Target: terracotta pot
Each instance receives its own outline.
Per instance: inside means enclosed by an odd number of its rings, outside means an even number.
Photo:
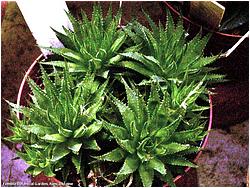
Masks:
[[[59,180],[54,177],[48,177],[46,176],[42,173],[37,176],[31,178],[32,182],[32,184],[30,185],[37,187],[63,187],[68,185],[66,184],[65,184]]]
[[[30,77],[35,80],[38,80],[39,78],[38,72],[39,68],[38,63],[40,61],[44,58],[41,54],[31,65],[27,71],[22,81],[20,86],[17,101],[18,106],[23,105],[27,105],[27,102],[30,98],[28,94],[30,92],[29,87],[27,81],[26,81],[28,77]],[[35,177],[32,177],[32,181],[35,187],[36,186],[56,186],[54,185],[61,186],[65,186],[65,184],[64,184],[54,177],[46,177],[45,175],[41,174]],[[201,143],[201,147],[203,150],[206,146],[208,141],[209,135],[209,130],[210,132],[212,126],[213,112],[212,100],[212,96],[209,96],[210,110],[209,122],[208,127],[208,133]],[[185,168],[185,173],[176,177],[175,176],[174,182],[178,185],[182,185],[183,187],[182,183],[186,181],[185,178],[187,178],[186,174],[191,170],[190,166]],[[202,153],[202,150],[197,153],[197,154],[193,161],[195,164]],[[18,118],[20,118],[21,114],[17,113]],[[167,184],[164,185],[167,186]]]

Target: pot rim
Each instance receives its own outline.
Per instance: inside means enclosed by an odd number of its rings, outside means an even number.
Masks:
[[[207,135],[205,136],[201,142],[201,149],[197,154],[193,161],[192,162],[196,163],[201,155],[202,154],[202,150],[205,148],[208,143],[209,135],[212,128],[213,112],[212,97],[213,96],[209,95],[209,101],[210,109],[209,122],[207,131],[208,131]],[[179,175],[175,177],[174,182],[176,182],[186,174],[191,168],[192,167],[186,167],[184,171],[185,173]]]
[[[196,163],[202,153],[202,151],[206,146],[208,142],[209,135],[212,127],[213,113],[212,97],[213,96],[209,95],[209,99],[210,111],[208,129],[207,128],[208,133],[203,139],[201,142],[201,149],[197,154],[193,161],[192,162]],[[20,107],[21,98],[23,93],[23,89],[27,79],[35,65],[44,58],[44,55],[42,54],[38,56],[28,69],[24,76],[22,81],[20,85],[17,100],[17,106]],[[179,175],[174,178],[174,182],[176,182],[186,174],[191,168],[192,167],[186,167],[184,171],[184,173]],[[54,177],[49,177],[53,179],[51,180],[57,183],[61,181],[59,180]],[[18,118],[19,120],[20,118],[20,114],[18,111],[16,114]],[[53,180],[54,178],[54,181]]]
[[[236,38],[241,38],[242,36],[243,35],[238,35],[225,33],[209,29],[207,27],[203,27],[201,28],[211,33],[214,33],[222,36]],[[180,16],[180,13],[171,5],[166,1],[164,1],[164,3],[170,10],[171,11],[175,14],[178,14],[176,15]],[[182,16],[183,20],[187,21],[189,23],[198,27],[200,27],[202,26],[198,24],[188,18],[184,16]]]

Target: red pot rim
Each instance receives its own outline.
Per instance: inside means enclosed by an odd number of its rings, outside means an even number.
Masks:
[[[241,38],[242,36],[243,35],[239,35],[229,34],[217,31],[212,30],[205,27],[201,27],[205,30],[211,33],[214,33],[222,36],[236,38]],[[169,9],[175,14],[179,16],[180,16],[180,13],[171,5],[166,1],[164,1],[165,4],[168,8]],[[198,24],[184,16],[182,16],[183,19],[193,25],[198,26],[196,27],[200,27],[202,26]]]
[[[210,132],[212,127],[213,111],[212,101],[212,97],[213,96],[209,95],[210,112],[209,119],[208,130],[208,134],[203,139],[201,142],[201,149],[197,154],[193,162],[196,163],[202,153],[202,149],[204,149],[208,143],[209,133]],[[27,79],[35,65],[44,58],[43,54],[41,54],[31,65],[25,74],[25,76],[24,76],[19,89],[17,100],[17,105],[20,106],[21,99],[23,91],[24,86]],[[186,174],[191,168],[192,167],[186,167],[185,169],[185,173],[177,176],[175,177],[174,182],[176,182]],[[49,177],[53,179],[49,180],[57,183],[60,182],[60,181],[53,177]],[[20,115],[17,111],[17,117],[20,118]]]
[[[210,111],[209,120],[208,129],[208,133],[205,138],[204,137],[201,143],[201,149],[197,154],[194,160],[192,161],[195,163],[197,162],[202,153],[202,151],[206,146],[208,144],[208,140],[210,132],[212,128],[213,112],[212,97],[213,96],[209,95],[209,99]],[[174,182],[176,182],[186,174],[182,174],[175,177]],[[190,167],[186,167],[185,169],[185,173],[186,173],[192,168]]]
[[[22,81],[20,85],[17,99],[17,103],[18,107],[20,106],[22,93],[23,93],[23,89],[26,81],[32,70],[38,61],[39,61],[44,57],[42,53],[31,65],[28,69],[24,76]],[[20,115],[18,111],[16,114],[17,114],[18,119],[20,119]]]

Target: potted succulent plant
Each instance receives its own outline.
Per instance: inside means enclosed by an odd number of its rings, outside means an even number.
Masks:
[[[31,77],[26,80],[32,91],[28,94],[22,94],[30,97],[27,106],[22,106],[9,102],[12,112],[11,129],[14,135],[5,139],[23,145],[17,154],[31,166],[25,171],[33,176],[42,175],[49,177],[55,177],[60,180],[48,180],[57,183],[62,182],[77,186],[116,186],[162,186],[166,183],[171,186],[175,186],[174,182],[181,176],[177,176],[189,169],[185,167],[198,167],[192,161],[204,145],[204,139],[207,135],[207,115],[205,111],[209,109],[207,83],[212,80],[221,80],[223,76],[210,73],[214,70],[206,66],[215,61],[219,56],[204,57],[203,51],[209,38],[198,35],[188,42],[181,20],[176,25],[169,13],[167,17],[166,26],[155,24],[145,12],[145,16],[151,28],[147,28],[135,20],[122,27],[118,27],[121,16],[121,11],[114,17],[110,8],[107,17],[103,17],[101,7],[95,4],[91,20],[83,12],[81,21],[77,20],[67,12],[75,31],[64,29],[65,34],[55,31],[60,41],[64,44],[64,48],[46,48],[54,53],[53,60],[40,61],[40,84],[36,83]],[[23,117],[17,118],[15,112],[21,113]],[[211,128],[211,118],[208,126]]]
[[[202,27],[203,35],[210,31],[212,34],[210,41],[209,41],[206,53],[212,53],[216,54],[221,52],[225,52],[231,48],[249,29],[249,21],[248,17],[249,13],[249,2],[219,2],[225,6],[225,12],[221,22],[220,26],[216,28],[211,28],[208,24],[203,21],[197,20],[198,14],[195,18],[189,14],[189,2],[184,2],[183,4],[176,2],[165,2],[167,9],[171,12],[174,17],[178,17],[182,15],[184,22],[185,27],[188,29],[190,34],[193,35]],[[239,80],[243,80],[248,79],[248,67],[246,62],[248,61],[248,50],[249,46],[247,40],[244,40],[230,56],[226,58],[221,58],[216,65],[222,67],[221,71],[227,74],[229,79]],[[235,69],[233,61],[238,63],[237,69]]]
[[[249,97],[248,90],[244,90],[249,84],[249,36],[226,58],[219,58],[211,67],[221,67],[216,73],[224,74],[226,75],[227,83],[213,85],[215,89],[212,91],[219,94],[214,96],[214,102],[215,106],[214,111],[216,115],[214,117],[214,124],[221,127],[224,126],[228,127],[230,125],[241,122],[248,118],[249,113],[248,106]],[[227,52],[239,40],[246,34],[249,29],[249,2],[221,2],[220,3],[225,6],[225,12],[219,28],[209,29],[207,24],[196,19],[189,14],[189,2],[164,2],[166,7],[172,14],[175,18],[181,15],[184,21],[185,28],[188,29],[189,33],[193,35],[202,28],[203,35],[209,32],[213,33],[206,47],[205,54],[214,54]],[[197,14],[196,18],[200,16]]]

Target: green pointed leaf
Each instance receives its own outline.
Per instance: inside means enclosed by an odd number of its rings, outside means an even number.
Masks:
[[[149,98],[147,104],[148,111],[150,116],[152,116],[154,111],[156,108],[160,103],[160,97],[158,91],[157,83],[151,83],[151,89]]]
[[[204,106],[194,105],[194,108],[192,110],[193,112],[198,111],[204,111],[210,109],[210,107],[208,106]]]
[[[123,58],[121,55],[117,55],[113,57],[107,62],[110,64],[114,65],[119,63]]]
[[[112,181],[114,182],[108,185],[109,186],[113,186],[118,184],[125,180],[129,175],[130,174],[117,174],[117,175],[114,181]]]
[[[129,47],[124,50],[124,52],[137,52],[141,50],[143,46],[142,42],[141,44],[140,42],[139,44]]]
[[[101,149],[98,145],[96,141],[97,140],[91,139],[93,140],[84,140],[83,144],[83,148],[88,149],[95,150],[99,151]]]
[[[132,89],[130,88],[124,79],[122,80],[125,86],[128,103],[129,108],[134,112],[134,116],[138,118],[135,119],[135,126],[139,133],[140,131],[141,133],[142,125],[146,122],[147,118],[147,113],[146,104],[143,97],[139,92],[138,90],[134,88]]]
[[[91,118],[96,119],[96,113],[100,110],[100,106],[101,107],[104,100],[104,95],[106,88],[109,79],[108,79],[103,83],[105,84],[103,84],[94,90],[92,90],[93,97],[91,99],[92,105],[86,110],[86,114],[91,117]],[[92,87],[97,83],[93,82],[95,83],[90,84],[91,89],[96,87]]]
[[[66,143],[61,143],[63,144],[59,144],[55,145],[55,146],[52,153],[52,157],[51,161],[54,162],[55,162],[61,159],[70,153],[70,149],[67,148],[65,144]]]
[[[68,141],[67,144],[67,148],[71,150],[73,153],[78,154],[79,150],[80,150],[82,145],[82,141],[80,140],[74,139],[72,139]]]
[[[59,32],[56,30],[52,28],[51,28],[55,33],[57,37],[63,44],[66,48],[74,49],[74,45],[72,44],[72,40],[66,35],[60,32]]]
[[[204,127],[202,126],[200,126],[194,129],[189,130],[181,131],[175,133],[172,138],[175,142],[182,143],[186,143],[190,141],[199,141],[200,139],[199,134],[200,136],[204,129]]]
[[[114,41],[110,49],[112,53],[113,52],[116,52],[122,45],[125,41],[127,37],[125,33],[123,31],[118,38]]]
[[[42,172],[43,172],[43,169],[38,167],[30,166],[25,170],[25,173],[29,174],[33,176],[37,176],[38,175]]]
[[[36,150],[34,150],[27,145],[25,143],[24,148],[27,154],[31,160],[35,159],[37,157],[37,153]]]
[[[146,165],[145,164],[141,164],[139,168],[139,174],[142,181],[144,187],[151,187],[154,179],[154,170]]]
[[[106,161],[117,162],[121,160],[126,156],[126,152],[122,149],[121,148],[117,148],[103,155],[99,156],[95,156],[93,157],[99,160]]]
[[[196,84],[192,85],[191,85],[188,87],[192,89],[189,91],[188,89],[186,95],[184,99],[180,105],[180,107],[184,108],[185,110],[187,107],[188,106],[194,102],[201,93],[204,88],[202,85],[203,85],[205,78],[205,76],[201,81]]]
[[[170,108],[170,97],[168,93],[166,92],[165,91],[163,98],[163,99],[160,104],[158,108],[154,114],[152,115],[151,124],[154,125],[155,123],[158,129],[166,126],[167,122],[166,120],[170,121],[168,122],[173,122],[178,116],[173,119],[171,117],[171,113],[175,113],[176,115],[176,111]],[[151,134],[154,134],[157,129],[151,127]]]
[[[124,140],[128,138],[129,136],[128,132],[125,128],[109,123],[105,122],[104,126],[106,130],[107,129],[117,140]]]
[[[160,177],[162,181],[165,181],[168,185],[172,187],[176,187],[176,185],[175,185],[173,176],[170,170],[166,168],[166,172],[167,171],[165,175],[159,174]]]
[[[216,81],[219,82],[217,81],[221,82],[225,82],[230,80],[225,79],[226,75],[216,74],[209,74],[208,76],[207,74],[206,81],[209,81],[209,83],[213,83],[213,81],[216,82]]]
[[[79,174],[82,182],[83,183],[83,187],[87,187],[87,182],[86,184],[87,181],[86,180],[87,178],[85,172],[85,166],[83,165],[81,165],[80,172]]]
[[[83,65],[80,65],[74,62],[66,62],[66,63],[68,67],[69,72],[84,72],[88,71],[88,67]],[[46,62],[40,62],[41,64],[46,65],[50,65],[58,67],[65,68],[65,61],[50,61]]]
[[[167,157],[166,159],[166,163],[177,166],[185,166],[195,168],[199,167],[198,166],[184,158],[185,157],[176,156],[174,157]]]
[[[75,62],[81,63],[79,62],[84,62],[86,61],[82,58],[81,54],[77,52],[67,48],[56,48],[40,47],[42,48],[50,51],[54,53],[62,56],[71,61],[77,63]]]
[[[178,152],[178,155],[184,156],[185,155],[196,153],[200,151],[202,149],[200,147],[192,146],[191,145],[188,149]]]
[[[206,44],[208,40],[208,38],[207,37],[203,37],[202,40],[199,32],[187,45],[187,47],[185,55],[182,59],[182,60],[181,64],[186,65],[190,65],[185,62],[189,62],[191,64],[197,60],[202,54]]]
[[[60,125],[58,129],[59,134],[60,134],[66,137],[71,137],[71,136],[73,133],[73,131],[68,129],[62,128]]]
[[[13,136],[12,136],[4,138],[3,139],[7,141],[15,143],[19,143],[23,141],[23,138],[22,137],[18,137],[17,135]]]
[[[213,63],[217,58],[218,60],[218,56],[212,56],[210,57],[202,57],[198,59],[198,60],[193,63],[192,68],[200,68]]]
[[[76,32],[78,34],[80,31],[80,24],[70,12],[65,11],[65,12],[67,15],[73,27],[74,32]]]
[[[82,124],[82,126],[75,130],[73,134],[73,137],[76,138],[82,137],[82,136],[86,130],[87,128],[88,127],[84,124]]]
[[[77,174],[79,174],[81,170],[81,156],[76,155],[72,155],[72,158],[71,158],[74,165],[77,171]]]
[[[23,128],[27,130],[27,131],[37,135],[38,135],[42,136],[40,135],[51,134],[56,133],[56,132],[52,127],[48,127],[35,124],[34,125],[30,125],[26,127]]]
[[[40,138],[47,142],[52,143],[61,143],[66,141],[66,138],[63,136],[59,134],[49,134],[51,135],[47,134],[44,136]]]
[[[150,26],[154,33],[157,37],[158,38],[159,37],[159,33],[158,28],[154,22],[147,13],[143,10],[143,12],[146,18],[150,25]]]
[[[145,60],[145,57],[143,56],[144,55],[137,52],[127,52],[125,53],[121,53],[122,56],[133,59],[134,60],[138,61],[143,64]]]
[[[140,51],[143,46],[142,43],[142,39],[140,35],[138,35],[134,32],[134,28],[138,28],[140,27],[136,27],[137,22],[133,21],[132,23],[127,25],[127,26],[123,28],[124,32],[128,35],[135,44],[137,44],[141,45],[141,48],[133,50],[128,50],[130,51],[124,50],[124,52],[136,52]]]
[[[116,139],[118,144],[124,149],[127,151],[132,154],[136,151],[136,147],[134,141],[126,139],[127,140]]]
[[[144,65],[144,67],[145,67],[150,71],[156,72],[158,73],[162,73],[162,69],[160,65],[159,64],[158,60],[157,60],[152,56],[146,56],[137,52],[127,52],[125,53],[121,53],[122,56],[133,59],[134,60],[138,61]]]
[[[51,166],[47,166],[44,170],[44,175],[49,177],[53,177],[57,174],[54,174],[51,168]]]
[[[173,154],[187,149],[191,146],[188,144],[183,145],[185,144],[173,143],[175,142],[171,143],[163,145],[163,146],[166,150],[165,155]]]
[[[51,166],[47,166],[44,170],[44,175],[50,177],[54,177],[56,174],[52,171]]]
[[[166,175],[166,171],[164,163],[160,160],[156,158],[154,158],[150,160],[148,166],[153,169],[164,175],[165,173]]]
[[[53,100],[51,101],[58,100],[57,96],[58,92],[58,91],[54,84],[51,80],[46,72],[42,66],[40,66],[40,67],[42,74],[43,84],[47,95],[51,97],[50,98]]]
[[[30,159],[30,157],[25,153],[20,152],[16,151],[17,156],[18,156],[24,160],[25,161],[29,161]]]
[[[50,102],[51,102],[49,98],[46,94],[33,80],[29,79],[28,82],[33,94],[34,95],[33,98],[35,98],[35,99],[41,108],[46,109],[49,105],[50,107]]]
[[[139,63],[134,61],[121,61],[116,64],[118,65],[123,66],[123,67],[131,69],[143,75],[148,76],[148,77],[153,76],[154,73],[146,68],[146,67]]]
[[[99,121],[98,121],[96,122],[95,122],[89,126],[87,128],[84,132],[82,136],[83,137],[87,138],[90,137],[98,132],[102,129],[103,123]]]
[[[120,114],[121,113],[123,121],[127,129],[130,129],[130,126],[131,122],[135,121],[135,119],[133,111],[126,105],[118,99],[114,97],[112,97],[113,100],[115,104],[119,110]]]
[[[140,138],[141,140],[148,136],[149,134],[150,136],[150,128],[154,126],[156,124],[150,124],[152,123],[148,121],[148,122],[145,123],[141,131]]]
[[[136,155],[131,155],[133,156],[129,156],[126,158],[122,167],[118,173],[120,175],[125,175],[130,174],[136,171],[138,168],[140,164],[140,160],[139,159]]]
[[[175,134],[175,131],[178,127],[180,123],[180,120],[182,119],[178,118],[177,119],[173,121],[170,125],[168,125],[165,127],[164,127],[157,131],[156,135],[154,136],[157,137],[158,137],[165,141],[166,141],[173,135],[171,134]]]

